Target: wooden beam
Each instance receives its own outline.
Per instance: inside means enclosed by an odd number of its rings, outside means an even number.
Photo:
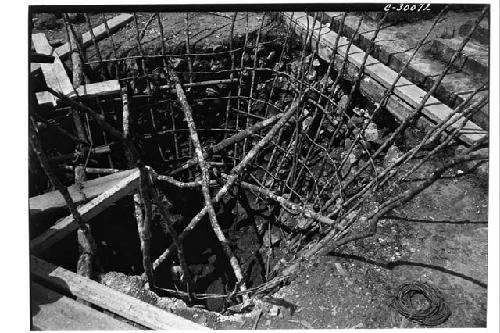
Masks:
[[[380,101],[381,94],[390,87],[397,77],[397,73],[374,58],[368,55],[365,71],[360,84],[360,88],[364,94],[369,94],[365,96],[376,102]],[[400,120],[407,118],[419,104],[426,92],[402,76],[388,102],[387,108],[394,116]],[[321,27],[315,27],[313,35],[315,41],[321,33],[321,38],[318,49],[318,55],[326,61],[330,61],[337,34],[326,25],[316,22]],[[431,96],[422,111],[423,115],[433,123],[439,122],[447,117],[453,110],[435,98]],[[283,14],[287,21],[293,25],[296,33],[303,36],[308,27],[312,27],[313,18],[302,12],[294,12],[292,20],[292,13],[287,12]],[[357,74],[362,62],[365,52],[355,45],[351,45],[347,59],[348,63],[347,75],[352,80]],[[487,132],[469,120],[458,137],[469,145],[476,142],[485,136]],[[348,40],[344,37],[340,37],[334,65],[338,71],[341,67],[343,58],[347,49]],[[458,127],[462,122],[458,122],[451,126],[451,130]]]
[[[78,210],[84,221],[88,221],[103,211],[113,203],[136,190],[139,183],[139,170],[135,169],[132,173],[123,179],[114,186],[87,203],[79,207]],[[30,248],[33,254],[40,253],[48,249],[51,245],[67,236],[69,234],[77,229],[78,225],[71,214],[56,223],[43,233],[30,241]]]
[[[38,54],[51,55],[55,57],[54,63],[31,64],[30,72],[34,72],[40,67],[44,75],[47,86],[69,97],[73,97],[76,95],[74,89],[62,63],[61,58],[68,56],[70,50],[70,46],[69,42],[55,49],[50,45],[44,33],[32,34],[33,47]],[[109,95],[120,92],[120,85],[118,80],[110,80],[92,84],[88,84],[77,88],[76,92],[80,97],[87,98],[98,96]],[[133,14],[121,14],[107,21],[111,33],[114,32],[133,19]],[[40,106],[50,104],[56,106],[58,102],[57,98],[48,92],[43,91],[35,93]],[[107,32],[104,23],[93,29],[96,39],[102,39],[107,36]],[[83,38],[82,45],[85,47],[92,43],[90,32],[86,32],[82,37]]]
[[[39,33],[35,34],[32,34],[32,40],[36,53],[55,56],[55,59],[53,63],[41,63],[40,66],[46,81],[47,86],[65,95],[71,95],[73,92],[73,86],[58,55],[50,45],[44,33]]]
[[[156,330],[185,329],[209,329],[205,327],[146,303],[128,295],[119,292],[103,285],[97,282],[78,275],[61,267],[56,266],[31,255],[31,276],[38,279],[56,289],[65,291],[88,302],[148,328]]]
[[[90,98],[98,96],[106,96],[115,94],[119,94],[121,88],[118,80],[109,80],[96,83],[82,85],[75,90],[80,98]],[[36,92],[36,95],[39,105],[46,105],[51,104],[55,106],[61,101],[46,90],[41,92]],[[73,92],[67,97],[75,96]]]
[[[124,13],[114,17],[107,21],[109,28],[111,34],[116,31],[125,25],[133,19],[133,14]],[[104,22],[98,26],[92,29],[93,32],[97,41],[101,40],[107,37],[107,33],[106,28]],[[69,55],[70,51],[70,44],[67,42],[61,46],[56,49],[57,54],[63,59]],[[82,35],[82,44],[84,48],[92,44],[92,40],[90,30]]]
[[[33,329],[44,330],[138,330],[135,327],[82,304],[72,299],[52,290],[46,288],[35,282],[31,282],[31,289],[30,298],[31,316]]]
[[[92,199],[115,186],[125,178],[134,172],[134,170],[126,170],[84,182],[81,186],[77,184],[67,187],[73,201],[78,204],[88,201]],[[47,193],[29,198],[29,212],[30,218],[49,211],[66,207],[66,203],[59,191],[52,191]]]

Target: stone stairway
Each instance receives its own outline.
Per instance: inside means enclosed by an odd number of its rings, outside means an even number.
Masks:
[[[423,46],[417,53],[404,74],[406,78],[424,90],[428,91],[462,42],[464,35],[471,29],[471,23],[480,12],[449,12],[435,28]],[[488,60],[489,45],[483,43],[489,40],[487,18],[485,18],[454,64],[454,68],[444,78],[433,96],[452,108],[460,104],[473,90],[487,82],[489,77]],[[379,32],[372,55],[380,61],[395,71],[400,71],[413,52],[416,44],[427,32],[435,18],[410,23],[401,23],[383,28]],[[378,13],[347,13],[342,34],[351,38],[355,32],[361,16],[365,14],[360,29],[360,33],[353,43],[365,51],[368,46],[376,28]],[[338,32],[340,25],[342,13],[338,12],[323,12],[315,16],[324,24],[330,23],[331,29]],[[473,115],[472,120],[484,129],[488,129],[488,104]],[[480,91],[473,99],[473,103],[484,96],[488,96],[488,90]]]

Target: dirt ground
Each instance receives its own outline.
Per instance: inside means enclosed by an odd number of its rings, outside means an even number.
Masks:
[[[294,316],[283,310],[283,318],[265,316],[257,328],[354,328],[419,327],[416,323],[408,322],[389,306],[389,298],[400,284],[418,281],[431,283],[443,293],[452,311],[452,315],[441,327],[484,327],[486,323],[487,279],[487,191],[473,174],[439,181],[408,204],[392,212],[392,217],[380,222],[379,230],[376,236],[348,245],[327,256],[319,258],[303,269],[300,278],[281,290],[276,296],[283,297],[299,306]],[[339,263],[342,269],[335,267]]]
[[[487,202],[488,194],[484,176],[466,172],[461,168],[454,168],[444,177],[407,204],[393,211],[379,222],[378,232],[375,236],[349,244],[313,260],[302,266],[297,278],[273,295],[292,304],[292,308],[269,304],[260,316],[254,315],[246,318],[225,316],[201,309],[188,311],[178,308],[173,312],[181,316],[215,329],[330,329],[367,328],[419,328],[426,327],[407,320],[391,307],[391,298],[401,284],[415,282],[426,282],[437,288],[442,294],[451,311],[451,315],[446,322],[437,327],[485,327],[487,311]],[[438,162],[425,164],[407,186],[411,187],[437,166]]]
[[[185,53],[186,31],[188,28],[191,50],[199,51],[212,47],[228,44],[233,13],[218,13],[196,12],[189,13],[189,26],[186,22],[186,13],[167,13],[160,14],[164,35],[167,54]],[[247,30],[247,18],[248,20],[248,34],[254,34],[265,20],[261,31],[264,33],[277,29],[270,17],[260,13],[252,13],[238,13],[235,20],[233,38],[238,39],[243,39]],[[145,54],[161,54],[161,45],[158,21],[154,17],[146,27],[146,24],[151,18],[152,13],[137,13],[137,21],[140,32],[146,28],[141,43]],[[118,56],[125,56],[138,55],[137,39],[134,19],[123,28],[112,35]],[[58,19],[53,29],[38,29],[36,25],[33,32],[44,32],[47,36],[49,42],[58,44],[67,42],[67,36],[62,19]],[[99,42],[102,59],[114,58],[111,42],[108,38]],[[106,13],[104,14],[93,14],[89,15],[92,26],[96,26],[104,22],[104,16],[107,20],[119,14],[115,13]],[[76,33],[83,33],[89,30],[86,22],[73,24]],[[86,49],[89,61],[97,61],[95,47],[92,45]],[[35,14],[36,18],[41,14]]]

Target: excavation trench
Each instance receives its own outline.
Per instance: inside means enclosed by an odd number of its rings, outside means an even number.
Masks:
[[[240,36],[229,43],[196,50],[196,55],[184,54],[162,58],[134,58],[105,65],[94,63],[84,70],[95,72],[93,77],[120,80],[121,94],[81,100],[85,105],[102,114],[105,120],[115,128],[128,132],[144,164],[151,167],[156,174],[170,176],[183,183],[199,181],[201,176],[190,134],[170,70],[177,72],[188,101],[202,148],[210,153],[205,156],[211,181],[210,194],[213,199],[235,169],[289,110],[298,104],[290,118],[271,139],[237,174],[238,180],[214,205],[217,220],[240,266],[246,287],[252,290],[273,281],[284,267],[292,266],[297,256],[303,256],[310,245],[315,245],[328,235],[334,223],[363,227],[363,218],[356,222],[354,216],[367,214],[384,201],[389,192],[372,184],[385,179],[377,178],[422,139],[426,131],[411,128],[392,137],[400,124],[387,110],[362,95],[356,82],[347,80],[347,69],[339,69],[317,56],[313,41],[289,31],[275,34],[250,34],[246,40]],[[96,279],[109,284],[130,284],[145,272],[132,196],[126,196],[91,220],[92,234],[96,241],[100,267],[95,267]],[[191,305],[198,304],[212,311],[221,312],[242,301],[240,297],[225,297],[240,287],[225,250],[213,230],[206,214],[193,230],[182,241],[185,256],[194,284],[190,291],[198,295]],[[40,136],[58,176],[67,187],[74,182],[72,167],[79,166],[124,170],[132,167],[122,144],[112,140],[91,117],[82,116],[91,145],[75,150],[75,144],[48,126],[39,126]],[[201,187],[182,188],[161,179],[154,184],[178,234],[182,231],[205,205]],[[172,255],[156,266],[154,277],[161,296],[170,296],[177,291],[186,292],[186,282],[177,255]],[[68,237],[50,248],[42,257],[48,261],[75,271],[79,253],[75,237]],[[157,207],[154,204],[151,227],[151,259],[159,258],[173,242]],[[70,132],[74,131],[69,105],[62,103],[54,110],[53,106],[32,106],[38,116]],[[47,181],[35,158],[30,158],[30,196],[40,194],[47,190]],[[67,212],[62,211],[31,224],[31,238],[37,236],[45,228]],[[238,140],[221,146],[240,132],[261,126]],[[36,92],[46,89],[43,81],[33,83]],[[258,125],[274,116],[274,121],[262,126]],[[157,47],[149,53],[161,54],[162,49]],[[86,179],[95,178],[97,174],[89,172]],[[131,113],[128,119],[124,110],[124,104]],[[407,171],[412,162],[397,172]],[[67,59],[66,66],[71,69],[71,62]],[[398,185],[398,179],[387,182]]]
[[[237,122],[251,125],[263,120],[280,112],[277,108],[286,108],[295,94],[288,82],[273,90],[271,82],[276,78],[269,69],[276,66],[277,61],[267,63],[254,77],[254,94],[258,100],[252,104],[248,113],[248,101],[243,97],[250,96],[251,75],[242,76],[241,83],[236,79],[231,80],[230,73],[214,73],[227,67],[230,59],[209,55],[195,59],[194,72],[203,69],[208,72],[193,76],[193,83],[219,79],[222,83],[187,89],[200,140],[205,148],[215,144],[236,133]],[[247,288],[259,287],[270,275],[269,269],[289,255],[286,244],[296,240],[298,233],[292,231],[291,220],[284,219],[276,202],[260,199],[253,192],[237,187],[216,205],[217,219],[241,265]],[[169,174],[193,155],[184,118],[174,92],[165,75],[161,72],[156,74],[150,87],[153,97],[147,95],[148,82],[144,79],[130,79],[126,84],[129,100],[131,131],[145,163],[161,174]],[[138,231],[131,197],[119,201],[92,220],[92,232],[98,244],[99,259],[104,272],[102,279],[113,277],[109,272],[119,272],[131,276],[144,274]],[[227,295],[234,290],[236,281],[226,256],[206,216],[184,242],[185,255],[195,282],[194,293],[215,295],[196,302],[210,310],[220,312],[232,304],[217,295]],[[160,182],[158,186],[165,203],[170,209],[178,234],[203,207],[204,203],[200,189],[182,189],[170,184]],[[174,290],[185,290],[185,284],[181,280],[181,270],[175,256],[161,264],[155,272],[157,287]],[[74,270],[79,255],[76,241],[66,240],[56,245],[47,255],[46,260]],[[153,220],[151,257],[157,259],[172,242],[160,215],[157,211]],[[210,161],[219,172],[229,173],[234,164],[241,159],[243,148],[241,141],[236,147],[232,146],[212,156]],[[87,102],[91,107],[104,108],[107,121],[117,127],[123,122],[122,101],[117,99],[98,103]],[[262,152],[252,168],[252,175],[262,178],[273,153],[272,145]],[[127,163],[121,145],[115,144],[109,148],[115,168],[124,169]],[[297,67],[301,56],[301,49],[285,53],[282,69]],[[268,43],[258,51],[258,59],[267,59],[281,51],[281,45]],[[314,62],[315,75],[308,83],[319,82],[326,73],[327,64],[316,58]],[[187,182],[200,177],[197,165],[176,175],[177,179]],[[370,103],[356,92],[353,103],[358,111],[371,107]],[[295,123],[290,123],[282,133],[283,142],[288,143],[294,138]],[[48,137],[51,147],[64,152],[68,143],[55,137]],[[107,157],[95,155],[88,163],[89,167],[107,164]],[[90,123],[94,144],[105,141],[98,128]],[[332,146],[348,148],[347,136],[339,136]],[[388,113],[381,113],[379,122],[388,125],[395,124]],[[161,68],[161,63],[148,61],[147,68]],[[181,72],[186,64],[180,58],[176,68]],[[314,109],[314,95],[306,106]],[[349,82],[341,81],[344,90],[348,92]],[[256,141],[266,133],[253,136],[248,139]],[[71,183],[71,171],[62,177]],[[212,196],[222,186],[216,185],[212,187]],[[331,72],[330,81],[335,80],[337,73]],[[318,128],[318,118],[310,125]],[[230,99],[223,96],[238,96],[242,98]],[[189,82],[189,75],[185,73],[185,82]],[[252,144],[247,142],[246,152]],[[248,48],[247,52],[252,53],[254,49]]]

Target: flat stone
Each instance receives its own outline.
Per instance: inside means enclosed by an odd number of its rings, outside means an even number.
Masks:
[[[484,44],[489,44],[489,39],[490,31],[488,27],[487,19],[483,19],[472,35],[472,39]],[[470,20],[460,26],[458,32],[460,36],[466,36],[471,30],[474,24],[474,20]]]

